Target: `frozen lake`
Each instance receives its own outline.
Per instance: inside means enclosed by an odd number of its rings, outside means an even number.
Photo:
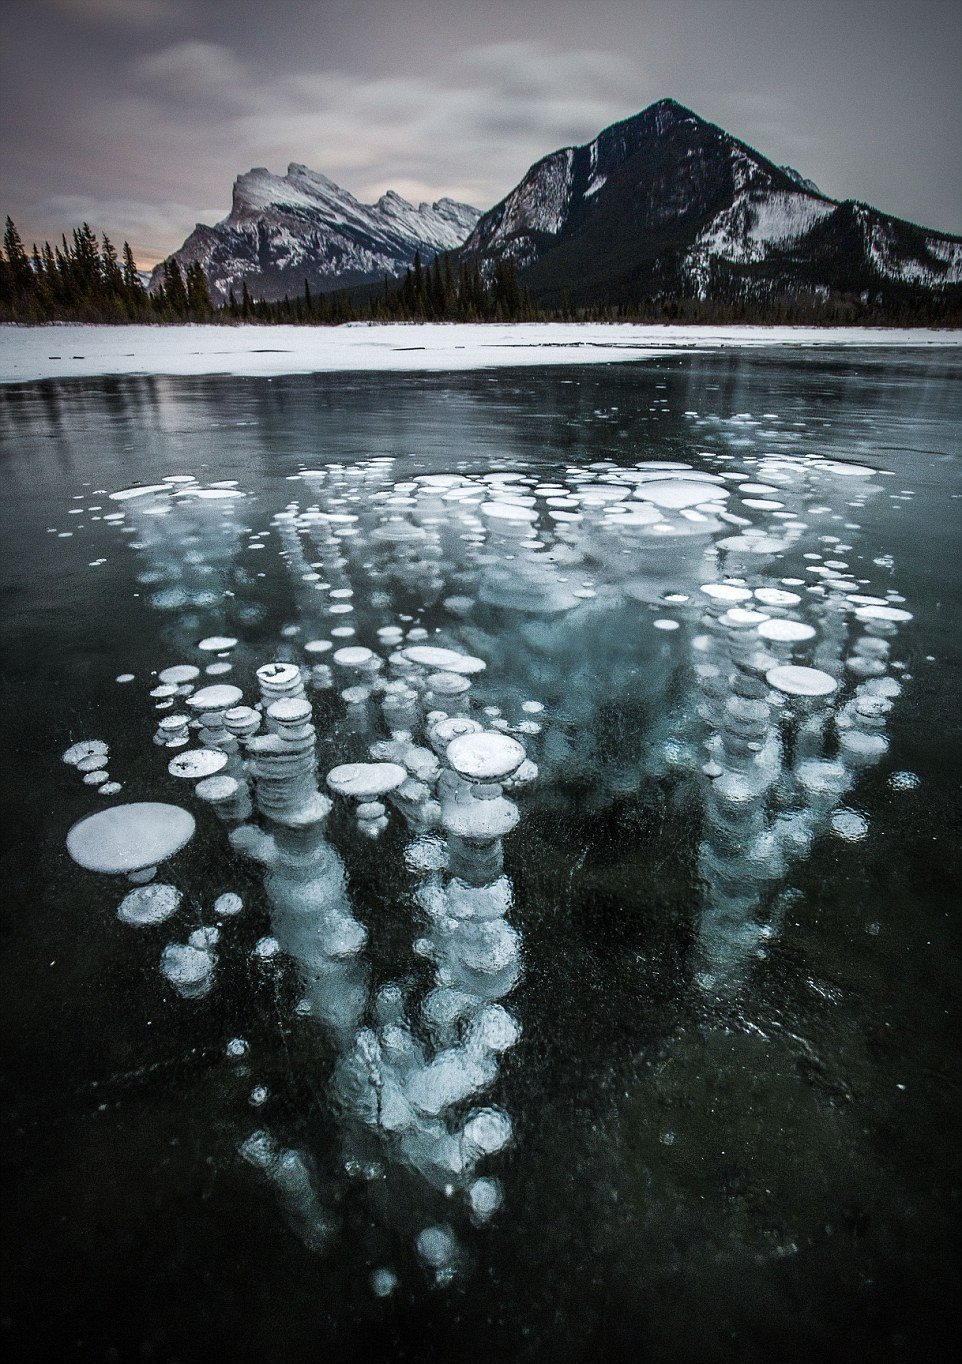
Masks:
[[[952,1199],[957,1186],[960,865],[957,816],[962,655],[962,393],[957,349],[758,347],[608,363],[441,373],[101,375],[8,383],[1,391],[5,734],[5,1335],[17,1358],[96,1360],[910,1360],[935,1349],[959,1281]]]

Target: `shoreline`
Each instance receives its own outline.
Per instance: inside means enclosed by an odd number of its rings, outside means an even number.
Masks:
[[[0,384],[15,384],[45,380],[117,375],[230,375],[238,377],[267,377],[313,373],[462,371],[512,367],[622,363],[666,354],[775,346],[806,348],[962,348],[962,329],[730,325],[723,326],[611,323],[363,323],[334,327],[223,325],[0,324]]]

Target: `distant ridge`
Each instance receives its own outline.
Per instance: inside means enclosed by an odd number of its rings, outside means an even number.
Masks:
[[[777,164],[673,99],[662,99],[632,117],[613,124],[583,146],[562,148],[540,159],[499,203],[485,213],[448,199],[413,206],[391,191],[367,206],[322,174],[294,162],[283,177],[258,167],[236,178],[230,215],[213,227],[198,225],[174,256],[184,271],[196,261],[204,269],[215,304],[240,295],[245,282],[253,299],[302,296],[305,279],[313,293],[347,289],[368,300],[385,277],[400,279],[419,253],[424,262],[449,251],[492,280],[498,261],[511,261],[536,309],[649,311],[665,300],[721,306],[731,318],[779,320],[779,306],[809,299],[822,320],[831,320],[832,306],[856,303],[877,316],[958,315],[962,302],[962,238],[906,222],[857,201],[832,199],[794,168]],[[152,289],[162,283],[163,265],[153,272]]]
[[[768,302],[777,296],[810,293],[822,299],[856,295],[897,304],[900,298],[928,294],[959,298],[962,284],[962,238],[918,227],[855,201],[834,201],[791,167],[781,167],[672,99],[663,99],[631,118],[612,125],[584,146],[560,149],[537,162],[510,193],[480,218],[463,249],[483,262],[506,257],[515,261],[536,302],[544,306],[637,303],[666,296],[728,302]]]

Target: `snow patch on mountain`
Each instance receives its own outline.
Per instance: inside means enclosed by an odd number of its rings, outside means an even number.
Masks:
[[[734,262],[745,263],[763,260],[772,247],[782,247],[800,240],[823,218],[831,214],[836,206],[832,203],[801,193],[771,191],[763,196],[752,194],[740,197],[728,208],[719,213],[699,235],[692,249],[693,256],[705,253]]]

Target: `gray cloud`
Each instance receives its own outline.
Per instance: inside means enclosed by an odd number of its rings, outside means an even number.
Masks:
[[[670,94],[779,161],[789,161],[835,196],[863,198],[888,211],[949,230],[962,228],[957,144],[962,140],[958,96],[959,10],[948,0],[919,0],[910,15],[897,0],[809,0],[804,7],[775,0],[600,0],[588,7],[573,0],[531,0],[523,13],[506,0],[484,0],[440,10],[432,0],[275,1],[270,7],[249,0],[109,0],[38,0],[37,6],[10,8],[3,80],[3,199],[28,238],[58,235],[80,209],[113,235],[128,236],[144,261],[174,248],[198,220],[215,220],[228,210],[233,176],[259,163],[280,171],[295,160],[322,170],[365,199],[392,187],[414,199],[452,195],[486,208],[510,188],[533,161],[562,145],[588,140],[607,124]]]

